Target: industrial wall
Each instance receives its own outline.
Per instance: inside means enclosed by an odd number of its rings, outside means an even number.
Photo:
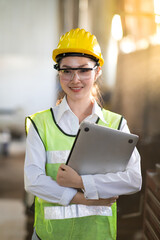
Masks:
[[[35,112],[52,106],[55,102],[55,73],[53,69],[52,52],[53,48],[56,47],[58,39],[58,26],[57,22],[58,16],[58,0],[45,0],[47,1],[39,0],[30,1],[24,0],[0,0],[0,32],[1,30],[0,45],[0,109],[10,110],[23,109],[24,115],[30,114]]]

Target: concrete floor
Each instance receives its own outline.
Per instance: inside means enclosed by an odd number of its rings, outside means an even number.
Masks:
[[[18,149],[16,142],[10,146],[10,156],[5,156],[0,155],[0,240],[27,240],[27,218],[25,213],[24,198],[24,187],[23,176],[24,154],[24,144],[19,144]]]
[[[0,239],[3,240],[11,240],[9,239],[16,240],[22,240],[26,239],[27,232],[26,231],[26,218],[24,214],[24,206],[21,200],[17,199],[1,199],[0,202]]]
[[[14,146],[11,152],[11,155],[3,157],[0,154],[0,240],[30,240],[31,238],[33,226],[33,214],[29,213],[27,215],[24,203],[24,187],[23,176],[24,156],[25,158],[24,151],[24,147],[22,147],[16,151],[16,146]],[[129,218],[127,219],[119,218],[118,223],[118,235],[117,240],[140,240],[142,236],[142,217],[137,217],[135,218]]]

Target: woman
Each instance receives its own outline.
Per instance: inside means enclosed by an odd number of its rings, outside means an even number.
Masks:
[[[61,37],[57,48],[53,52],[53,60],[57,63],[54,67],[57,69],[61,86],[63,91],[63,98],[58,99],[58,105],[48,110],[37,113],[27,118],[26,125],[28,135],[27,137],[25,167],[25,190],[35,195],[35,216],[34,233],[32,239],[37,239],[48,240],[52,239],[59,240],[65,239],[76,240],[105,240],[116,239],[116,200],[119,195],[130,194],[140,190],[141,184],[140,157],[136,149],[134,151],[131,157],[125,172],[79,176],[74,170],[65,164],[68,155],[71,148],[80,125],[84,121],[94,122],[125,132],[129,132],[126,121],[119,115],[103,109],[97,103],[98,99],[97,96],[98,92],[96,84],[98,78],[101,74],[101,67],[104,62],[96,37],[83,29],[74,29]]]

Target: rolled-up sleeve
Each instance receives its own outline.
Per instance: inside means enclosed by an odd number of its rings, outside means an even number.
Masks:
[[[97,187],[93,176],[91,175],[83,175],[82,177],[81,175],[82,179],[84,188],[84,195],[86,199],[99,199]]]
[[[102,174],[88,175],[82,176],[82,179],[84,187],[84,191],[86,198],[92,199],[103,198],[108,198],[119,195],[123,195],[132,194],[138,191],[140,191],[142,183],[141,170],[140,160],[140,156],[136,148],[135,148],[129,161],[126,170],[123,172],[112,173]],[[130,132],[127,125],[126,120],[123,120],[122,123],[120,130],[128,133]]]
[[[45,200],[49,202],[56,203],[63,205],[68,205],[77,192],[77,190],[73,188],[62,187],[58,185],[58,183],[51,178],[52,177],[46,175],[45,169],[46,159],[46,153],[42,142],[37,133],[32,125],[31,124],[26,141],[26,151],[24,169],[24,178],[25,190],[36,196]]]

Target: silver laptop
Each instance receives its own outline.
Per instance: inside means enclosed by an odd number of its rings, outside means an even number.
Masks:
[[[66,164],[71,167],[81,175],[92,174],[103,174],[111,172],[114,173],[120,171],[125,171],[126,167],[139,138],[137,135],[126,133],[106,127],[95,124],[93,123],[85,122],[81,124],[81,125],[73,145],[67,160]]]

